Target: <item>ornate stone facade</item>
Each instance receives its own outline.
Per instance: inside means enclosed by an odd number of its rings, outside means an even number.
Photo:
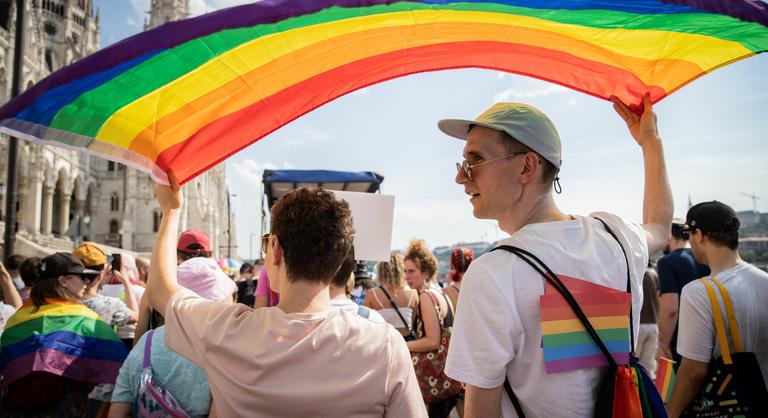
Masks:
[[[75,151],[20,141],[16,252],[29,255],[40,255],[56,250],[69,250],[79,240],[93,240],[106,245],[143,253],[151,251],[161,216],[153,195],[154,183],[149,176],[132,168]],[[28,3],[23,85],[28,87],[59,68],[96,51],[99,43],[99,14],[93,12],[92,0],[35,0]],[[227,256],[229,246],[236,253],[234,218],[226,218],[230,212],[224,165],[220,164],[184,186],[186,200],[183,210],[181,229],[198,228],[210,234],[214,255]],[[10,76],[13,56],[15,13],[13,6],[4,6],[6,10],[0,10],[0,101],[5,102],[10,96]],[[153,0],[146,28],[151,28],[171,20],[188,16],[188,0]],[[0,167],[0,213],[5,211],[7,165],[4,160]],[[8,139],[0,139],[0,158],[7,158]]]

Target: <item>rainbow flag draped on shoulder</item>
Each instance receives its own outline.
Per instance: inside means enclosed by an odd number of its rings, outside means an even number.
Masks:
[[[108,324],[102,321],[98,315],[83,304],[59,299],[50,299],[36,311],[31,301],[26,302],[8,321],[0,340],[0,389],[4,388],[15,381],[33,372],[46,372],[77,381],[93,383],[114,383],[128,350]]]

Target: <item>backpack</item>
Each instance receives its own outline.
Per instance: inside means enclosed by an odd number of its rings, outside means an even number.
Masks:
[[[535,270],[551,285],[559,292],[574,312],[608,363],[608,374],[603,378],[595,404],[595,417],[604,418],[616,417],[643,418],[667,418],[666,410],[656,385],[650,378],[647,372],[639,363],[634,354],[634,329],[631,306],[629,311],[630,345],[629,364],[618,364],[613,357],[572,294],[551,269],[532,253],[514,246],[502,245],[492,250],[502,250],[515,254]],[[626,291],[631,294],[630,266],[626,251],[616,235],[602,219],[594,218],[599,221],[618,244],[625,258],[627,275],[626,282]],[[525,417],[522,407],[508,380],[505,376],[504,388],[519,418]]]
[[[160,418],[164,417],[183,418],[190,418],[169,391],[153,379],[151,365],[151,349],[154,330],[148,330],[147,335],[143,359],[143,368],[135,403],[136,416],[148,418]]]

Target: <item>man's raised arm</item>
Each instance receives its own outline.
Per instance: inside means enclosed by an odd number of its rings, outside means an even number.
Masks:
[[[643,226],[646,232],[649,254],[653,254],[663,249],[669,239],[674,208],[670,185],[667,176],[662,143],[657,130],[656,118],[648,93],[643,97],[643,111],[641,115],[636,114],[617,98],[612,97],[614,108],[626,123],[631,134],[641,148],[643,153],[645,178],[643,208]]]
[[[169,172],[170,186],[159,184],[155,185],[155,193],[162,212],[162,217],[159,229],[152,253],[146,294],[149,298],[150,305],[159,312],[165,313],[169,299],[175,292],[181,289],[177,282],[176,274],[177,270],[176,259],[176,238],[183,199],[183,195],[175,175]]]

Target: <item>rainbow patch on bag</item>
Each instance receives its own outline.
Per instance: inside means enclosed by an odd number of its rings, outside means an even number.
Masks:
[[[588,333],[576,315],[561,294],[547,282],[545,289],[545,294],[540,297],[542,340],[546,373],[551,374],[608,365],[608,361]],[[613,357],[617,364],[628,364],[630,347],[629,330],[631,294],[568,276],[558,276],[574,297],[603,342]]]

